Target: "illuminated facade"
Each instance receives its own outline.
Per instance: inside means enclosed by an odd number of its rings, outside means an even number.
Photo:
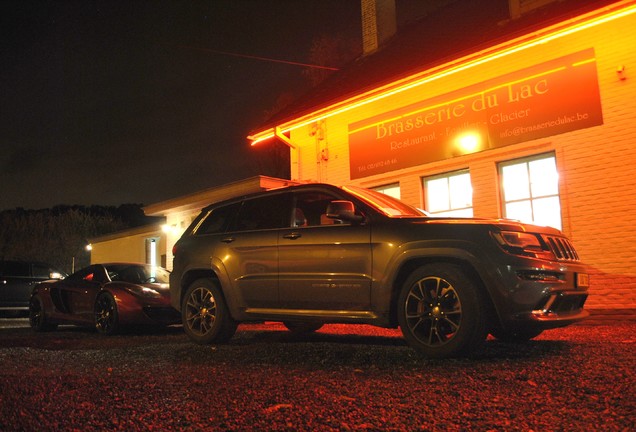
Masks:
[[[371,88],[301,110],[262,127],[249,137],[253,145],[265,145],[274,138],[289,144],[292,180],[350,184],[380,189],[435,214],[497,218],[506,217],[559,227],[573,240],[583,260],[592,265],[590,310],[636,310],[636,176],[632,170],[636,163],[636,31],[636,0],[613,2],[568,18],[463,54]]]
[[[116,262],[128,262],[145,263],[153,265],[166,266],[166,237],[162,231],[162,224],[139,227],[120,232],[89,239],[91,258],[91,264],[97,263]]]

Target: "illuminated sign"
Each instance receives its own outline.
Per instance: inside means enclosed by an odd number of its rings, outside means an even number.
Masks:
[[[482,151],[603,124],[594,49],[587,49],[433,98],[402,107],[349,125],[350,173],[353,179]]]

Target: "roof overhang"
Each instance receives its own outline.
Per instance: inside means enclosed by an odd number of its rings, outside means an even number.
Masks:
[[[319,121],[345,113],[354,109],[383,99],[417,87],[431,83],[444,77],[466,71],[479,66],[582,31],[636,13],[636,0],[623,0],[564,21],[540,29],[452,60],[443,64],[435,66],[418,73],[380,85],[374,88],[343,99],[290,119],[274,125],[269,125],[255,132],[247,137],[253,146],[273,138],[287,137],[293,131]]]
[[[118,239],[128,237],[139,235],[148,235],[146,236],[160,235],[162,231],[163,222],[160,223],[145,225],[115,232],[96,237],[88,238],[87,240],[90,245],[94,244]]]
[[[203,190],[187,195],[149,205],[143,208],[144,212],[147,216],[165,216],[169,213],[176,213],[194,211],[198,211],[212,203],[238,196],[269,189],[277,188],[286,186],[297,183],[290,180],[283,179],[265,176],[255,176],[246,179]]]

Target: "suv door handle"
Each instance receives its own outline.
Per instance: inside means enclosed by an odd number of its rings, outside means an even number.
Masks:
[[[297,232],[293,232],[285,235],[283,235],[283,238],[290,239],[290,240],[294,240],[301,237],[302,235],[299,233]]]
[[[227,237],[220,240],[220,241],[224,243],[230,243],[236,240],[235,239],[234,237]]]

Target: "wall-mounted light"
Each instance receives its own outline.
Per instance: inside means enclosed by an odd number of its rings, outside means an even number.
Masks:
[[[616,72],[618,76],[619,80],[624,80],[627,78],[625,72],[625,66],[623,65],[619,65],[617,68]]]
[[[457,137],[455,141],[456,145],[462,154],[468,154],[473,153],[479,150],[481,146],[481,139],[479,134],[474,132],[468,132],[461,135]]]
[[[179,229],[176,224],[165,224],[161,226],[161,228],[163,233],[173,235],[178,235]]]

